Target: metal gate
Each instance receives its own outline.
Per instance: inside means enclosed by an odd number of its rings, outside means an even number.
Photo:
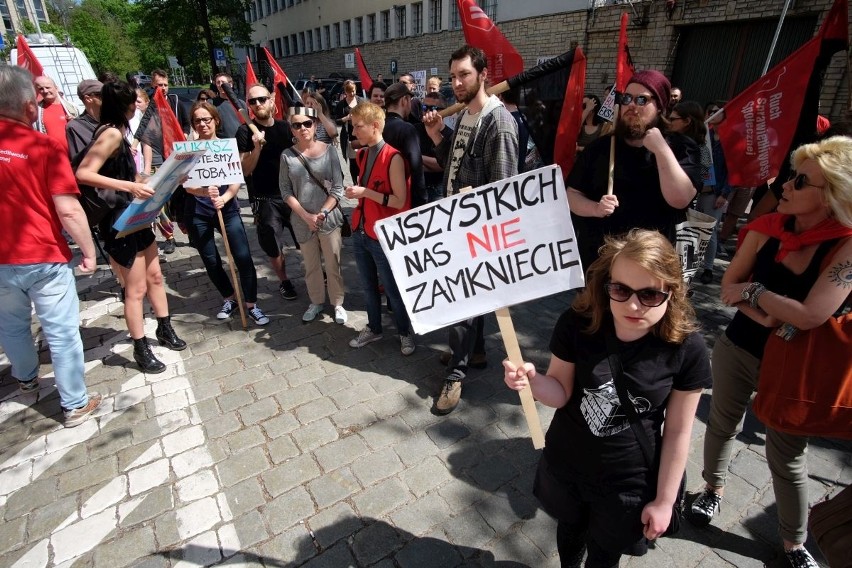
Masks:
[[[681,87],[685,99],[698,101],[703,104],[713,100],[729,100],[742,91],[759,77],[766,59],[777,24],[776,20],[758,20],[683,27],[679,29],[679,46],[672,75],[674,85]],[[816,34],[816,16],[786,17],[774,52],[770,68],[790,54]]]

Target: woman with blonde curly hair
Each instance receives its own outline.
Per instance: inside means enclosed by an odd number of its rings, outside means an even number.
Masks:
[[[546,442],[533,489],[546,511],[557,519],[557,546],[563,567],[580,566],[585,551],[589,552],[586,567],[617,567],[622,552],[642,538],[655,539],[668,529],[685,469],[693,422],[702,389],[710,385],[710,369],[706,348],[687,297],[679,257],[667,239],[656,231],[636,229],[619,238],[607,238],[598,258],[588,269],[586,287],[557,322],[550,343],[552,355],[546,374],[539,374],[530,362],[518,367],[504,360],[506,384],[517,391],[530,387],[536,400],[557,410],[546,436]],[[635,412],[622,408],[621,400],[628,400]]]
[[[690,509],[690,520],[699,525],[707,525],[720,510],[734,437],[738,433],[752,394],[757,387],[759,399],[765,386],[761,366],[775,365],[785,357],[771,349],[817,328],[847,307],[852,283],[852,138],[837,136],[799,147],[792,155],[792,176],[784,185],[777,212],[759,217],[745,227],[740,246],[722,280],[721,300],[738,310],[722,337],[717,340],[713,352],[713,394],[705,439],[703,477],[707,484]],[[795,568],[814,568],[818,566],[804,546],[807,535],[807,437],[773,426],[776,409],[761,417],[755,405],[755,412],[767,424],[766,455],[772,475],[781,534],[788,563]],[[830,358],[838,370],[852,367],[852,354],[847,346]],[[829,388],[825,377],[819,377],[821,392]],[[801,381],[817,378],[804,376]]]

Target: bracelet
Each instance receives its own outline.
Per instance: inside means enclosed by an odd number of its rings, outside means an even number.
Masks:
[[[767,291],[766,287],[759,283],[755,283],[754,291],[753,291],[749,300],[750,306],[755,309],[759,309],[759,299],[762,294]]]
[[[382,203],[383,206],[387,206],[389,201],[390,195],[391,194],[384,194],[383,198]]]

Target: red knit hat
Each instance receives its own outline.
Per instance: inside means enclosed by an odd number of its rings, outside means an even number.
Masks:
[[[662,112],[666,112],[670,103],[671,93],[671,83],[661,72],[654,70],[644,70],[636,72],[628,82],[628,86],[631,83],[637,83],[647,88],[656,100],[657,107]]]

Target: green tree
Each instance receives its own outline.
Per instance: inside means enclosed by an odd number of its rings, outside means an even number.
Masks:
[[[139,58],[133,40],[127,35],[127,24],[132,16],[129,4],[124,0],[83,0],[83,2],[71,12],[69,32],[75,44],[84,51],[97,72],[112,71],[121,76],[139,68]]]

